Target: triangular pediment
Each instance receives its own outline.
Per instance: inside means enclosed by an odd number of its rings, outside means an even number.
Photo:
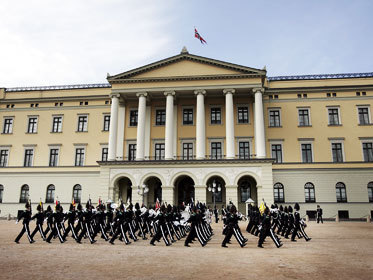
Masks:
[[[192,79],[190,80],[197,79],[217,77],[230,77],[245,76],[262,77],[266,75],[266,70],[261,70],[225,62],[199,56],[193,55],[185,52],[178,55],[128,71],[112,76],[108,76],[108,81],[113,83],[120,82],[128,82],[153,80]]]

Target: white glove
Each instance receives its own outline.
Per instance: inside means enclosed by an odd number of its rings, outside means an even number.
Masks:
[[[16,221],[15,224],[18,224],[18,221]]]

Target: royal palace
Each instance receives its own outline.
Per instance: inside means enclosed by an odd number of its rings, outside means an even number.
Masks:
[[[18,209],[24,209],[24,202],[30,199],[34,207],[38,203],[54,204],[56,198],[66,207],[72,200],[85,202],[89,197],[94,202],[110,199],[154,204],[157,199],[170,204],[197,201],[219,206],[233,202],[243,213],[249,198],[259,204],[263,199],[269,206],[273,203],[286,205],[300,202],[302,215],[314,216],[317,204],[323,208],[325,218],[360,219],[373,214],[373,73],[336,74],[268,77],[265,69],[257,69],[194,55],[183,48],[180,54],[116,75],[107,75],[107,84],[92,84],[32,87],[0,88],[0,216],[16,215]]]

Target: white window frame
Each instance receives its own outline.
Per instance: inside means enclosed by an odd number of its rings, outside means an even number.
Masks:
[[[37,134],[38,132],[38,126],[39,116],[35,115],[31,115],[27,116],[27,122],[26,133],[29,134]],[[29,130],[30,119],[32,118],[36,118],[36,127],[35,132],[31,132],[27,131]]]
[[[103,113],[103,116],[102,129],[103,132],[109,132],[110,130],[111,114],[109,113]],[[108,116],[110,117],[109,122],[109,126],[108,130],[105,130],[105,117]]]
[[[138,114],[137,117],[137,124],[136,126],[132,125],[131,124],[131,112],[133,111],[137,111],[138,113],[138,108],[130,108],[128,111],[128,127],[132,128],[136,128],[138,125]]]
[[[225,157],[225,152],[224,147],[225,143],[224,138],[208,138],[209,148],[209,153],[208,158],[211,159],[212,159],[212,148],[211,143],[214,142],[220,142],[221,144],[221,158],[219,159],[224,159]]]
[[[357,115],[358,125],[371,125],[372,123],[370,108],[370,105],[368,104],[364,105],[356,105],[357,109],[356,112],[357,110]],[[368,119],[369,123],[367,124],[362,124],[360,123],[359,112],[359,108],[367,108],[368,110]]]
[[[51,167],[59,166],[60,156],[61,148],[60,150],[61,145],[49,145],[49,151],[48,162],[48,166]],[[51,150],[53,149],[57,149],[58,151],[57,161],[55,166],[50,166],[50,162]]]
[[[104,144],[100,144],[101,151],[100,156],[100,161],[102,161],[103,151],[104,148],[107,148],[108,150],[108,144],[106,143]],[[107,153],[107,160],[105,161],[108,161],[108,156],[109,156]]]
[[[253,147],[252,142],[253,138],[251,137],[236,137],[235,142],[237,154],[238,159],[239,157],[239,143],[242,142],[249,142],[249,158],[251,159],[253,155]]]
[[[9,151],[8,152],[8,156],[7,156],[5,164],[2,166],[0,166],[0,168],[3,167],[7,167],[9,162],[10,152],[11,145],[10,147],[10,145],[8,146],[0,146],[0,151],[3,150]]]
[[[52,115],[52,120],[51,133],[62,133],[63,131],[63,123],[64,115],[58,114],[56,115]],[[56,118],[57,117],[61,117],[61,130],[59,131],[54,132],[53,129],[54,122],[54,118]]]
[[[268,108],[268,127],[271,128],[282,127],[282,115],[281,108],[279,107],[274,108],[272,107],[273,108]],[[271,126],[270,123],[270,112],[272,112],[273,111],[279,111],[279,126]]]
[[[154,121],[153,125],[157,127],[165,127],[166,123],[166,117],[167,119],[166,112],[166,107],[155,107],[154,110]],[[158,111],[159,111],[162,110],[165,112],[165,124],[158,124],[156,123],[157,119],[156,120],[157,112]]]
[[[191,143],[192,145],[192,159],[195,159],[196,155],[195,154],[195,147],[196,139],[194,138],[189,138],[187,139],[182,139],[180,142],[180,151],[179,156],[180,154],[180,159],[183,159],[184,158],[183,151],[183,145],[186,144]]]
[[[34,165],[35,153],[35,149],[36,145],[23,145],[24,149],[23,150],[23,162],[22,166],[25,167],[33,167]],[[31,165],[27,166],[24,165],[26,157],[26,150],[32,150],[32,154]]]
[[[300,142],[299,140],[299,146],[301,159],[301,163],[306,164],[314,163],[315,162],[314,153],[313,141],[309,140],[303,141],[305,140],[301,140]],[[303,161],[302,144],[311,144],[311,151],[312,161],[310,162],[305,162]]]
[[[153,142],[153,149],[152,154],[153,160],[155,160],[156,154],[156,150],[155,148],[156,144],[164,144],[165,146],[165,139],[153,139],[152,144]],[[166,158],[162,158],[159,160],[163,160]],[[165,149],[166,151],[166,146]]]
[[[219,104],[220,105],[216,105],[210,104],[209,107],[209,125],[212,126],[216,126],[223,125],[224,123],[224,117],[223,110],[223,106]],[[212,118],[210,117],[212,117],[211,110],[214,108],[220,108],[221,119],[221,123],[219,124],[215,124],[211,123]]]
[[[331,162],[334,163],[341,163],[341,162],[334,162],[333,159],[333,150],[332,148],[333,144],[341,144],[342,151],[342,164],[344,161],[345,163],[345,157],[344,144],[344,140],[330,140],[330,144],[331,158]]]
[[[283,142],[285,141],[281,140],[269,140],[270,144],[270,154],[272,158],[272,145],[281,145],[281,155],[282,161],[279,163],[284,163],[284,153],[283,149],[284,147]],[[274,164],[277,164],[277,162],[274,162]]]
[[[196,118],[195,110],[194,106],[190,105],[191,106],[182,106],[181,115],[181,124],[184,126],[194,126],[195,124],[196,119],[195,116]],[[193,123],[191,124],[184,124],[184,109],[192,109],[192,111]]]
[[[86,166],[85,165],[87,153],[86,144],[74,144],[74,164],[72,164],[76,167]],[[77,149],[84,149],[83,162],[83,164],[81,165],[76,165],[76,161]]]
[[[250,114],[250,108],[249,104],[236,104],[236,124],[239,125],[249,125],[251,121]],[[248,111],[248,122],[246,123],[239,123],[239,119],[238,108],[240,107],[247,107]]]
[[[89,118],[89,114],[85,114],[87,113],[83,114],[77,114],[77,121],[76,132],[88,132]],[[83,126],[83,130],[79,131],[79,118],[82,117],[86,117],[87,119],[85,130]]]
[[[327,116],[328,126],[340,126],[342,125],[341,118],[341,111],[339,106],[326,106],[327,111],[326,109]],[[338,111],[338,124],[332,124],[330,123],[329,114],[329,109],[337,109]]]
[[[298,119],[298,127],[308,127],[312,126],[311,116],[311,112],[310,107],[297,107]],[[307,110],[308,112],[309,124],[307,125],[301,125],[300,122],[300,118],[299,111],[302,110]]]
[[[129,145],[133,144],[137,144],[137,141],[135,140],[126,140],[126,158],[128,162],[129,158],[129,154],[130,150],[129,149]],[[136,155],[135,153],[135,159],[133,160],[136,160]],[[137,145],[136,147],[136,152],[137,150]]]
[[[14,121],[15,117],[13,116],[4,116],[3,119],[3,121],[2,134],[13,134],[14,128]],[[6,133],[5,130],[5,120],[7,119],[12,119],[12,123],[10,129],[10,131]]]
[[[362,157],[362,161],[365,162],[364,159],[364,153],[363,144],[366,143],[372,143],[372,147],[373,145],[373,137],[364,137],[364,139],[361,139],[361,149]]]

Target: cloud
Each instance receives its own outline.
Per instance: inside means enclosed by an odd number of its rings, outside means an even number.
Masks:
[[[82,1],[72,0],[58,1],[54,0],[46,1],[13,1],[5,0],[0,3],[0,12],[2,16],[0,27],[0,67],[1,87],[46,85],[106,82],[106,71],[115,74],[139,66],[139,63],[148,63],[149,58],[163,51],[171,41],[170,35],[163,33],[164,27],[171,24],[174,20],[169,12],[172,8],[172,4],[161,1],[121,1],[117,0],[95,1]]]

